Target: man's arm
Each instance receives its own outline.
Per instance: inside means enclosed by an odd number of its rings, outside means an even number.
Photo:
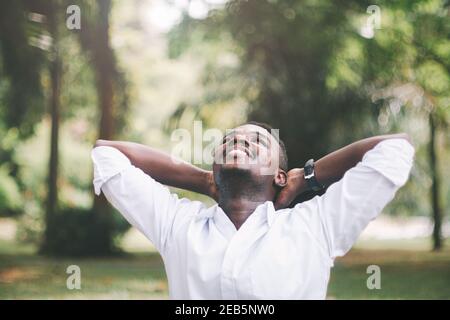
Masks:
[[[406,135],[390,135],[361,140],[337,151],[321,159],[317,171],[318,178],[323,180],[325,185],[332,183],[323,195],[295,205],[291,212],[293,218],[301,220],[302,225],[307,225],[311,232],[332,259],[345,254],[353,245],[366,226],[380,214],[389,202],[393,200],[397,191],[407,182],[414,160],[414,147],[409,143]],[[304,185],[298,190],[304,190]]]
[[[125,217],[127,221],[143,233],[155,246],[163,256],[166,251],[167,245],[180,228],[201,210],[203,204],[198,201],[190,201],[185,198],[181,199],[175,194],[171,193],[169,189],[139,168],[132,164],[129,158],[122,152],[116,148],[105,145],[94,148],[91,152],[91,157],[94,171],[93,180],[94,190],[97,195],[103,193],[107,200]]]
[[[133,165],[142,170],[154,179],[162,184],[203,194],[216,199],[217,194],[213,177],[212,172],[197,167],[180,159],[177,159],[167,154],[153,148],[140,144],[129,142],[119,141],[97,140],[95,147],[106,146],[112,147],[117,149],[127,157]]]
[[[408,135],[404,133],[397,134],[376,136],[357,141],[327,155],[315,162],[315,176],[319,183],[326,187],[340,180],[347,171],[355,166],[361,161],[365,153],[373,148],[382,141],[389,139],[404,139],[410,142]],[[288,183],[281,191],[277,198],[275,206],[278,209],[286,207],[293,201],[295,197],[308,190],[308,187],[304,178],[304,172],[302,168],[296,168],[288,171]]]

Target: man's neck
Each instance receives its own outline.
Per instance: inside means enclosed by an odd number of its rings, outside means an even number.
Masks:
[[[233,223],[238,230],[247,219],[255,210],[259,205],[272,200],[274,196],[265,195],[256,196],[251,199],[247,197],[238,196],[234,197],[219,197],[219,205]]]
[[[228,170],[223,172],[219,171],[216,179],[219,196],[218,204],[223,210],[233,223],[238,230],[246,220],[255,210],[257,206],[267,201],[273,201],[276,192],[272,184],[273,182],[271,177],[265,176],[252,177],[248,171],[242,170]]]

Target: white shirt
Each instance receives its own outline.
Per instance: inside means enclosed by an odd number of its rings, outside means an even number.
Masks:
[[[168,279],[170,299],[325,299],[333,258],[343,255],[349,250],[368,223],[380,213],[386,204],[392,200],[397,190],[406,183],[413,162],[414,148],[404,139],[390,139],[381,142],[363,156],[363,160],[347,172],[341,180],[331,185],[323,196],[317,196],[309,201],[298,204],[293,208],[275,211],[272,202],[268,201],[258,206],[238,231],[218,204],[208,208],[200,202],[182,199],[139,169],[132,165],[127,157],[116,149],[109,147],[97,147],[92,152],[94,167],[94,185],[97,196],[102,191],[115,208],[135,227],[141,231],[155,246],[163,258]]]

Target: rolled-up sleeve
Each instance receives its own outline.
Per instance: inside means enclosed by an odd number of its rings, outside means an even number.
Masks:
[[[132,225],[142,232],[155,246],[160,253],[164,253],[167,242],[173,231],[178,216],[187,217],[196,210],[188,199],[178,199],[177,194],[172,194],[168,188],[158,182],[138,168],[132,165],[129,159],[117,149],[110,147],[102,146],[93,149],[91,155],[94,167],[94,177],[93,181],[95,193],[99,195],[101,191],[108,200],[126,219]]]
[[[322,227],[320,232],[332,258],[344,255],[356,241],[358,237],[371,220],[373,220],[394,197],[397,190],[406,183],[413,163],[414,149],[406,139],[388,139],[379,143],[371,150],[366,153],[361,161],[353,168],[347,171],[341,180],[331,185],[323,196],[313,198]]]

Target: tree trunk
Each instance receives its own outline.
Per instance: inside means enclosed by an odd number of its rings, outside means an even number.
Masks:
[[[109,20],[109,16],[111,9],[111,0],[97,0],[95,8],[96,16],[81,15],[82,25],[80,35],[81,46],[90,53],[91,61],[95,75],[100,116],[99,131],[99,138],[110,140],[114,138],[115,128],[115,114],[114,110],[115,102],[115,82],[118,73],[116,67],[113,51],[110,44],[109,29],[110,25]],[[111,208],[102,193],[99,197],[94,197],[92,213],[92,225],[90,226],[93,242],[89,248],[87,254],[96,255],[112,253],[114,248],[113,243],[113,225]]]
[[[439,166],[437,154],[436,137],[437,129],[435,116],[432,110],[429,115],[430,131],[429,153],[430,161],[430,172],[432,180],[431,196],[431,200],[433,215],[434,222],[433,235],[433,250],[437,251],[442,248],[442,236],[441,232],[442,218],[441,212],[440,191],[440,185]]]
[[[93,60],[97,85],[97,91],[100,113],[99,138],[102,139],[112,140],[114,133],[114,94],[115,64],[113,52],[110,45],[109,32],[109,16],[111,5],[111,0],[102,0],[98,2],[99,8],[99,20],[95,30],[96,39],[92,43]],[[93,207],[94,221],[98,233],[95,248],[96,254],[106,254],[111,253],[113,249],[112,236],[112,219],[110,207],[102,193],[101,197],[95,197]]]
[[[51,129],[50,142],[50,154],[48,172],[48,187],[46,219],[46,226],[45,243],[48,245],[51,240],[51,236],[52,220],[56,214],[58,203],[58,188],[57,184],[58,176],[58,150],[59,134],[60,112],[60,92],[61,86],[62,64],[58,46],[59,42],[57,12],[56,7],[49,15],[49,30],[52,37],[53,44],[51,53],[50,72],[51,89],[50,104]]]
[[[111,0],[102,0],[98,2],[100,19],[97,29],[97,37],[95,43],[94,59],[98,94],[101,113],[100,126],[99,135],[100,139],[110,139],[113,137],[114,127],[113,107],[114,105],[114,84],[115,64],[113,52],[110,45],[109,32],[109,14],[111,6]]]

